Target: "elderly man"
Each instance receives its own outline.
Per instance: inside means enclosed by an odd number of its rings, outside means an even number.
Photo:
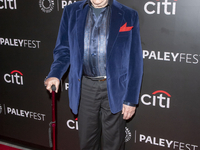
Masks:
[[[139,22],[137,12],[121,4],[114,0],[84,0],[65,7],[61,21],[56,44],[54,51],[54,61],[51,67],[51,70],[45,82],[46,87],[51,93],[51,85],[55,84],[57,91],[59,87],[59,81],[70,65],[69,80],[69,95],[70,107],[74,114],[78,114],[79,124],[79,128],[80,146],[81,150],[100,150],[101,148],[104,150],[125,150],[125,128],[126,120],[130,119],[134,114],[138,102],[143,70],[143,63],[141,45],[139,30]]]

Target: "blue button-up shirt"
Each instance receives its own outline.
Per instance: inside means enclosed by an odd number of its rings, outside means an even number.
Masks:
[[[109,5],[106,7],[101,9],[101,13],[97,16],[96,16],[92,7],[90,6],[88,13],[85,27],[84,42],[84,57],[83,70],[83,74],[91,77],[102,76],[106,76],[106,50],[108,38],[109,34],[108,33],[109,28],[110,12],[110,7]]]

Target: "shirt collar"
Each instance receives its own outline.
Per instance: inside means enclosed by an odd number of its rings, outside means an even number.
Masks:
[[[90,0],[86,0],[86,1],[83,6],[83,9],[88,3],[90,7],[92,5]],[[113,0],[109,0],[108,5],[111,6],[112,6]]]

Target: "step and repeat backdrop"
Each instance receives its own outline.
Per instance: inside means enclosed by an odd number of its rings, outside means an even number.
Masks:
[[[126,150],[200,150],[200,144],[200,69],[200,0],[117,0],[123,4],[138,11],[140,20],[140,27],[143,51],[144,67],[144,72],[139,105],[136,114],[133,119],[127,122],[126,133]],[[0,90],[0,135],[6,137],[46,147],[49,147],[49,141],[48,130],[51,119],[51,96],[45,89],[43,83],[44,79],[48,73],[53,59],[52,54],[57,36],[60,20],[64,7],[77,1],[65,0],[0,0]],[[68,86],[67,71],[62,80],[59,94],[56,95],[57,103],[57,148],[60,150],[79,150],[78,127],[78,117],[73,115],[68,105]]]

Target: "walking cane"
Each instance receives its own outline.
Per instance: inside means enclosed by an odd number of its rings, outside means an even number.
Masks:
[[[51,146],[53,150],[56,150],[56,128],[55,113],[55,92],[56,88],[55,85],[52,85],[51,90],[52,88],[52,122],[50,122],[49,127],[49,140],[50,148]]]

